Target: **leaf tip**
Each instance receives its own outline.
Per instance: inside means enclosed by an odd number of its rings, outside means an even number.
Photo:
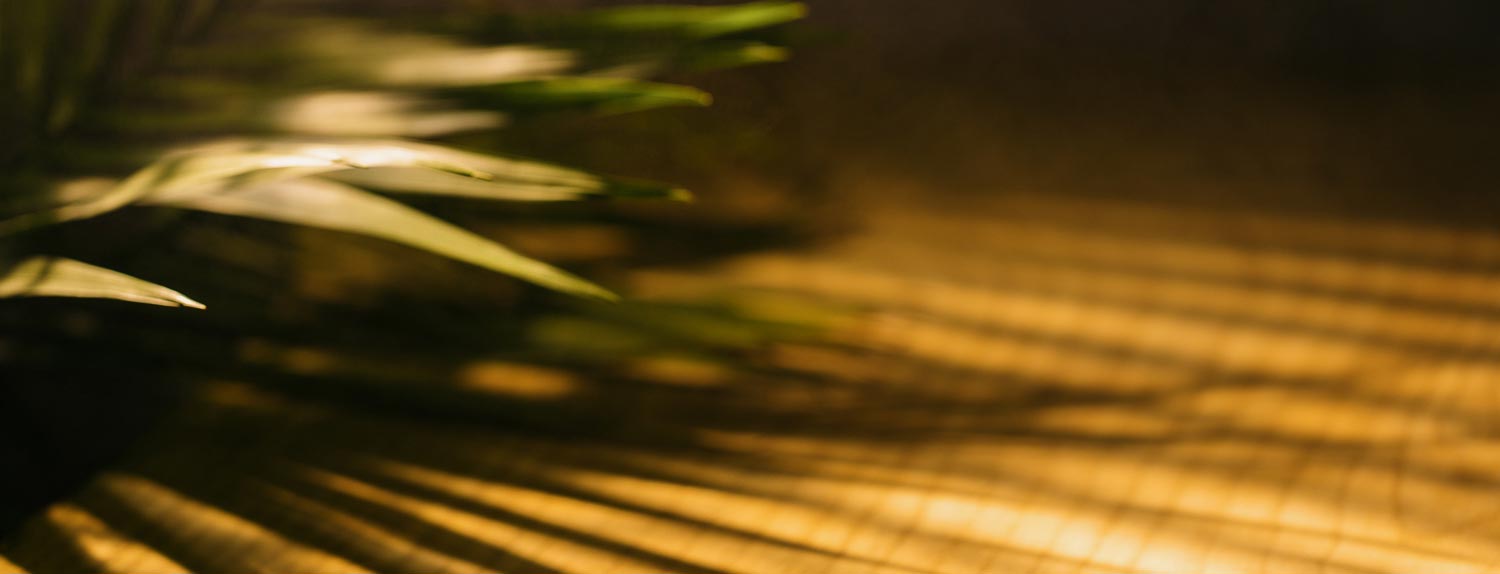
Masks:
[[[172,289],[162,287],[159,294],[161,303],[170,306],[183,307],[200,310],[206,309],[206,305]]]
[[[576,295],[604,302],[617,303],[623,300],[621,296],[607,289],[592,283],[585,282],[579,288],[571,291]]]

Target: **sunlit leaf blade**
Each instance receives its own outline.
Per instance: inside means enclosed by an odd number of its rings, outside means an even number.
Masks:
[[[472,153],[441,146],[400,140],[342,138],[328,139],[253,141],[229,142],[197,149],[196,153],[211,165],[226,166],[215,178],[213,173],[207,178],[224,188],[356,169],[397,168],[432,170],[480,181],[519,181],[562,187],[593,188],[601,185],[599,178],[579,171],[539,162]],[[171,194],[165,189],[153,190],[149,196],[159,198],[183,193],[199,194],[205,191],[188,185],[173,185]],[[294,168],[295,172],[277,171]]]
[[[595,179],[587,184],[583,182],[563,184],[506,178],[498,175],[493,180],[482,180],[431,169],[392,167],[379,167],[366,169],[349,170],[328,174],[328,178],[364,188],[388,192],[449,196],[493,200],[546,202],[557,201],[574,201],[595,198],[627,198],[684,201],[692,197],[687,191],[667,184],[618,180]]]
[[[774,0],[727,6],[673,6],[667,5],[637,6],[600,10],[573,20],[573,26],[586,29],[652,35],[671,35],[699,39],[707,39],[786,23],[802,18],[806,13],[806,6],[799,3]]]
[[[394,167],[378,167],[369,169],[351,170],[330,174],[328,178],[364,188],[391,192],[438,195],[519,201],[559,201],[576,200],[598,192],[602,187],[602,183],[583,186],[571,185],[552,185],[521,180],[483,180],[431,169]]]
[[[0,236],[46,225],[97,216],[136,202],[159,203],[218,193],[229,189],[343,171],[379,168],[399,168],[452,176],[467,182],[464,187],[449,193],[503,199],[508,193],[520,199],[535,200],[545,188],[558,200],[586,195],[607,195],[609,186],[599,178],[583,172],[532,161],[477,154],[434,145],[395,140],[371,139],[329,139],[323,140],[228,141],[177,152],[141,170],[113,188],[78,202],[0,222]],[[412,191],[440,192],[441,187],[431,178],[407,178],[420,180]],[[487,184],[492,186],[481,194],[479,188]]]
[[[576,64],[574,54],[568,50],[517,45],[493,47],[451,47],[409,51],[371,66],[377,83],[392,86],[452,86],[481,84],[544,77],[566,72]],[[359,59],[363,68],[368,62],[368,42],[351,47],[350,57]]]
[[[235,152],[215,146],[192,152],[173,154],[137,172],[122,182],[89,198],[69,203],[56,208],[19,216],[0,222],[0,237],[48,225],[98,216],[150,197],[167,197],[183,194],[206,193],[235,185],[308,176],[327,171],[348,168],[335,157],[319,157],[315,155],[264,152],[252,149]]]
[[[497,111],[454,109],[441,100],[399,91],[319,91],[283,99],[272,105],[269,113],[274,130],[294,134],[347,137],[429,137],[497,128],[506,124],[507,117]]]
[[[0,297],[58,297],[103,298],[165,306],[203,309],[204,305],[168,288],[107,269],[78,261],[59,257],[37,256],[0,269]]]
[[[182,208],[277,221],[371,236],[415,247],[517,277],[539,285],[567,293],[604,300],[616,300],[617,296],[604,289],[549,265],[523,256],[496,243],[396,202],[338,182],[312,178],[245,187],[212,194],[181,197],[156,203]]]
[[[601,113],[622,113],[666,107],[705,106],[711,103],[711,97],[706,93],[693,87],[610,77],[562,77],[542,80],[501,83],[453,90],[451,94],[470,105],[502,110],[508,112],[542,112],[575,109],[588,110]]]

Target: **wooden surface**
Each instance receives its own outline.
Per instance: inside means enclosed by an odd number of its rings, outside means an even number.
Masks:
[[[595,430],[538,432],[288,399],[227,381],[206,390],[196,411],[75,497],[33,520],[8,549],[9,559],[34,572],[1015,572],[1486,572],[1500,569],[1500,445],[1497,441],[1500,321],[1495,318],[1500,233],[1019,195],[944,200],[896,192],[869,206],[860,231],[826,246],[755,253],[707,268],[643,270],[635,275],[636,296],[661,301],[713,292],[754,294],[795,314],[810,306],[841,309],[821,336],[766,341],[735,365],[662,362],[641,366],[628,384],[550,368],[499,367],[469,372],[472,396],[499,395],[593,420],[562,424]]]

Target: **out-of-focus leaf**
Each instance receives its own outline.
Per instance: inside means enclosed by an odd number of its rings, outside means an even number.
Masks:
[[[750,43],[716,44],[689,51],[680,57],[678,64],[683,69],[694,71],[705,71],[786,61],[790,52],[785,48],[757,42]]]
[[[418,168],[379,167],[368,169],[350,170],[328,174],[328,178],[365,188],[398,193],[409,193],[515,201],[570,201],[594,198],[633,198],[684,201],[691,199],[691,194],[683,189],[662,183],[598,179],[591,184],[557,184],[499,177],[492,180],[480,180],[440,171]]]
[[[606,300],[616,300],[615,295],[600,287],[544,263],[528,258],[489,240],[393,201],[344,184],[322,179],[310,178],[237,188],[213,194],[183,196],[152,201],[162,205],[311,226],[376,237],[426,250],[520,278],[545,287],[577,295]]]
[[[204,305],[168,288],[107,269],[70,259],[37,255],[5,268],[0,268],[0,297],[23,297],[30,296],[104,298],[172,307],[188,307],[202,309]]]
[[[570,20],[570,27],[635,34],[669,35],[698,39],[707,39],[786,23],[802,18],[806,13],[806,6],[800,3],[774,0],[727,6],[672,6],[668,5],[636,6],[601,10]]]
[[[274,131],[316,136],[358,137],[433,137],[449,134],[497,128],[505,124],[508,118],[496,111],[452,109],[443,101],[399,91],[320,91],[287,98],[272,105],[268,114]]]
[[[221,79],[225,70],[256,75],[258,80],[296,90],[337,86],[347,88],[383,86],[409,88],[477,84],[552,76],[570,72],[577,62],[571,49],[519,44],[497,45],[475,45],[458,41],[447,35],[405,30],[364,19],[290,15],[266,10],[240,12],[235,27],[243,34],[275,38],[276,43],[238,42],[216,42],[173,54],[172,62],[174,71],[199,72]],[[194,96],[238,93],[223,91],[221,85],[209,93],[197,92]],[[260,77],[259,72],[280,72],[270,77]],[[156,86],[154,90],[176,90],[171,86]]]
[[[544,77],[566,72],[576,65],[574,53],[567,50],[517,45],[494,47],[445,47],[405,53],[392,57],[372,68],[375,80],[382,85],[407,87],[475,85]],[[367,45],[360,45],[352,52],[353,56],[363,59]]]
[[[0,236],[45,225],[96,216],[135,202],[163,203],[219,193],[234,188],[349,170],[377,168],[399,168],[431,171],[462,178],[473,184],[453,194],[478,196],[476,185],[491,185],[484,197],[534,200],[543,189],[552,189],[558,199],[607,194],[609,187],[599,178],[577,171],[541,163],[460,151],[445,147],[397,140],[339,139],[302,141],[233,141],[208,145],[176,153],[137,172],[118,185],[91,198],[46,211],[19,216],[0,223]],[[423,185],[428,193],[440,192],[429,179]]]
[[[397,140],[369,139],[313,139],[307,140],[231,141],[196,148],[179,157],[170,177],[147,190],[141,196],[154,202],[216,193],[226,189],[355,169],[394,167],[430,169],[484,181],[495,180],[502,173],[509,178],[533,180],[558,185],[585,185],[593,181],[591,177],[575,171],[534,163],[465,152],[441,146]]]
[[[542,163],[483,155],[406,141],[350,138],[429,137],[502,126],[515,114],[575,110],[608,113],[709,104],[708,94],[690,87],[647,82],[638,78],[684,69],[707,69],[783,59],[784,53],[743,33],[801,18],[802,4],[778,0],[712,7],[651,6],[605,10],[538,21],[528,45],[493,45],[520,39],[494,34],[491,20],[413,22],[411,27],[297,11],[236,14],[234,30],[221,39],[200,36],[189,49],[175,49],[174,42],[218,10],[216,2],[164,3],[136,9],[123,0],[101,0],[72,11],[45,0],[27,0],[0,18],[9,49],[0,49],[0,75],[11,79],[12,88],[0,90],[6,133],[0,140],[0,162],[42,182],[33,195],[14,192],[0,210],[23,215],[0,220],[0,238],[46,225],[93,217],[133,204],[173,205],[302,223],[377,236],[431,250],[566,291],[607,298],[606,291],[361,189],[517,201],[558,201],[610,197],[688,199],[687,192],[668,185],[601,177]],[[230,141],[159,155],[166,142],[190,141],[222,134],[292,134],[342,139]],[[65,190],[51,183],[83,174],[114,173],[146,165],[123,180],[93,179]],[[376,217],[371,223],[337,217],[315,207],[321,201]],[[57,50],[62,40],[82,29],[91,34],[71,52]],[[110,105],[96,105],[93,90],[108,87]],[[142,84],[147,66],[158,77],[155,84]],[[53,135],[68,153],[51,150]],[[286,195],[300,188],[307,198]]]
[[[301,177],[335,169],[344,169],[334,159],[303,155],[260,152],[252,149],[236,153],[182,153],[169,156],[144,168],[117,185],[90,198],[70,203],[54,209],[18,216],[0,223],[0,236],[11,234],[51,224],[94,217],[120,208],[150,196],[171,196],[179,194],[208,192],[228,186],[232,183],[243,184],[255,181]]]
[[[562,77],[543,80],[510,82],[460,89],[450,92],[472,105],[480,105],[509,112],[541,112],[572,109],[582,109],[602,113],[623,113],[663,107],[684,106],[707,106],[712,100],[707,93],[692,87],[609,77]]]

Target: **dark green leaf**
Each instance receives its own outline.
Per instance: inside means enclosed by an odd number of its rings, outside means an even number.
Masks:
[[[542,112],[564,110],[584,110],[602,113],[623,113],[663,107],[688,106],[705,106],[712,102],[707,93],[692,87],[609,77],[562,77],[543,80],[511,82],[457,89],[450,92],[467,104],[510,112]]]

